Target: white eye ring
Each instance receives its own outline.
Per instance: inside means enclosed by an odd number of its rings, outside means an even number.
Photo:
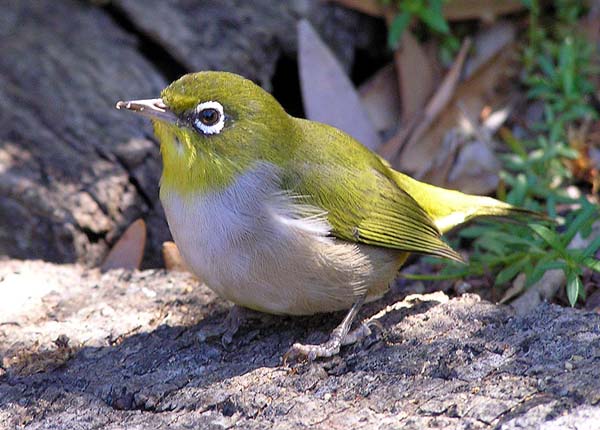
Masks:
[[[208,135],[217,134],[223,129],[225,120],[224,112],[223,107],[219,102],[213,101],[207,101],[198,104],[195,110],[196,112],[196,117],[193,121],[195,127],[203,133]],[[218,117],[217,121],[213,124],[207,124],[202,121],[200,116],[204,110],[213,110],[218,113]]]

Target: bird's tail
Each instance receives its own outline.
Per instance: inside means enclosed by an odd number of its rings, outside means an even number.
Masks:
[[[431,217],[439,231],[444,233],[473,218],[483,216],[505,217],[511,219],[519,218],[545,220],[549,219],[541,213],[517,207],[490,197],[465,194],[458,191],[446,189],[421,182],[394,170],[394,178],[400,187],[413,197],[426,211]]]

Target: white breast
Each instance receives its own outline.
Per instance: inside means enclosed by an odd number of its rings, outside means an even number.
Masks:
[[[180,251],[192,270],[216,293],[239,305],[266,312],[289,314],[308,314],[346,309],[363,293],[372,287],[373,282],[387,284],[399,266],[397,254],[389,255],[389,262],[375,272],[371,259],[376,253],[378,258],[389,254],[371,247],[360,246],[328,237],[330,226],[323,211],[301,203],[301,198],[279,191],[277,168],[271,165],[263,164],[240,177],[225,190],[194,196],[183,196],[172,190],[161,188],[161,198],[172,234]]]

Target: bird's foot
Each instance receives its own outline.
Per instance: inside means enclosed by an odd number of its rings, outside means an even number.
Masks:
[[[224,347],[228,346],[232,343],[234,335],[238,332],[239,329],[247,320],[259,317],[264,314],[249,309],[234,305],[230,310],[228,314],[222,323],[218,325],[212,325],[201,328],[197,334],[199,340],[204,343],[208,338],[221,337],[221,342]]]
[[[377,327],[380,331],[384,329],[378,321],[373,321],[368,323],[362,323],[359,327],[354,330],[344,333],[342,325],[338,326],[332,333],[328,341],[324,343],[316,345],[309,345],[297,343],[293,344],[291,348],[287,351],[283,358],[284,365],[289,360],[296,360],[301,357],[306,357],[308,361],[313,361],[318,358],[327,358],[338,354],[340,350],[341,346],[351,345],[361,341],[371,335],[373,326]]]
[[[290,359],[296,359],[304,355],[310,362],[321,357],[325,358],[330,357],[339,353],[341,346],[353,344],[365,338],[371,334],[371,327],[375,326],[382,328],[378,322],[374,321],[363,323],[357,329],[350,331],[352,324],[365,300],[365,296],[361,296],[353,305],[341,323],[333,330],[328,341],[319,345],[307,345],[296,343],[289,349],[283,357],[284,365]]]

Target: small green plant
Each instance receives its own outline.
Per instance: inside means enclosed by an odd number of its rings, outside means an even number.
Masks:
[[[529,42],[523,56],[525,71],[523,82],[529,98],[542,101],[544,105],[543,119],[533,127],[535,137],[525,142],[508,135],[504,139],[511,151],[503,156],[504,170],[500,178],[511,190],[503,197],[510,203],[534,210],[545,210],[551,218],[556,218],[558,204],[576,208],[563,216],[561,225],[546,225],[534,224],[527,226],[488,221],[462,230],[458,237],[472,241],[474,252],[467,266],[446,263],[437,279],[449,279],[495,273],[495,285],[509,283],[518,273],[526,273],[528,287],[540,280],[547,271],[554,269],[563,270],[567,280],[566,293],[572,306],[585,294],[581,278],[584,268],[600,271],[600,262],[592,258],[600,247],[600,236],[593,240],[583,249],[570,249],[569,245],[575,236],[588,237],[591,226],[600,216],[600,209],[583,197],[571,197],[566,188],[572,181],[572,175],[564,160],[578,158],[579,153],[568,144],[567,129],[588,118],[596,118],[596,113],[587,103],[594,89],[589,76],[596,71],[589,65],[593,47],[576,33],[577,20],[583,13],[581,2],[562,0],[555,1],[554,31],[549,34],[540,23],[541,17],[538,1],[531,0],[526,2],[530,12]]]
[[[441,43],[442,50],[442,54],[447,51],[458,50],[459,46],[458,40],[452,36],[447,22],[443,14],[442,7],[444,0],[381,0],[382,3],[389,6],[394,6],[398,11],[390,24],[388,32],[388,45],[391,49],[395,49],[401,41],[402,35],[409,25],[412,19],[415,18],[425,24],[433,33],[443,36]]]

